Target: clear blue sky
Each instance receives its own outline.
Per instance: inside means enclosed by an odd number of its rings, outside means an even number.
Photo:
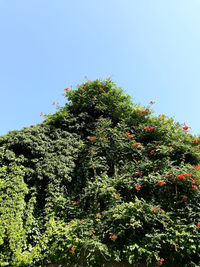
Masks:
[[[0,0],[0,101],[0,135],[4,134],[13,129],[17,129],[41,122],[40,112],[51,113],[55,112],[55,106],[51,106],[53,101],[64,104],[63,92],[65,87],[83,82],[86,75],[90,80],[111,76],[113,80],[129,94],[133,97],[135,102],[146,105],[152,100],[157,102],[154,106],[155,114],[165,114],[192,127],[192,133],[200,134],[199,112],[200,86],[200,0],[169,0],[165,1],[157,0],[52,0]]]

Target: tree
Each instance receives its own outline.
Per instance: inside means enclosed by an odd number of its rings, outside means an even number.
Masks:
[[[175,266],[197,266],[200,262],[200,243],[199,238],[200,224],[199,187],[200,167],[199,138],[188,134],[188,126],[177,123],[171,118],[167,118],[164,114],[157,117],[153,115],[150,107],[152,100],[147,108],[133,103],[129,97],[109,79],[103,81],[99,80],[89,81],[77,87],[77,90],[66,90],[67,104],[52,115],[47,115],[44,121],[40,124],[9,133],[0,137],[0,211],[1,215],[0,228],[0,266],[42,266],[55,262],[77,263],[81,260],[84,266],[101,266],[104,260],[127,261],[134,265],[141,261],[161,265],[165,263]]]

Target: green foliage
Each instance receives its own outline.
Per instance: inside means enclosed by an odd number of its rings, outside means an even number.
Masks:
[[[200,243],[199,239],[200,223],[200,195],[199,191],[200,171],[198,165],[200,161],[199,139],[187,133],[187,128],[162,115],[157,117],[152,115],[150,107],[145,108],[135,104],[110,79],[103,81],[89,81],[77,87],[77,90],[66,90],[67,104],[52,115],[47,115],[43,123],[16,131],[12,131],[0,138],[0,266],[45,266],[50,263],[61,262],[72,264],[81,262],[86,266],[102,266],[102,261],[127,261],[135,266],[139,262],[177,266],[200,266]]]

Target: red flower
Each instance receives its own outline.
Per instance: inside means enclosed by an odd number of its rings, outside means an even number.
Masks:
[[[171,145],[169,148],[169,149],[171,153],[174,149]]]
[[[197,179],[194,179],[192,182],[192,184],[198,183]]]
[[[154,130],[154,127],[151,127],[148,129],[150,133],[152,131]]]
[[[198,188],[196,185],[192,185],[192,189],[195,190],[199,189]]]
[[[99,88],[100,91],[104,93],[105,92],[103,88]]]
[[[72,246],[70,251],[68,252],[73,253],[75,249],[75,248],[76,247]]]
[[[133,138],[133,135],[128,135],[128,136],[130,139]]]
[[[146,114],[148,111],[148,109],[143,110],[141,112],[142,114]]]
[[[110,237],[108,237],[112,240],[115,240],[116,239],[116,235],[110,235]]]
[[[75,206],[77,203],[75,200],[74,202]]]
[[[149,130],[149,127],[145,127],[144,130]]]
[[[172,178],[173,175],[171,174],[166,175],[170,178]]]
[[[198,166],[194,166],[194,170],[195,169],[199,170],[200,169],[200,165],[196,165]]]
[[[197,137],[193,142],[193,144],[197,143],[198,141]]]
[[[184,179],[185,178],[183,174],[179,175],[178,174],[177,179]]]
[[[96,138],[97,137],[93,136],[89,139],[92,141],[96,139]]]
[[[183,196],[183,200],[185,201],[189,198],[187,196]]]
[[[191,173],[184,173],[183,175],[186,177],[191,177],[192,176]]]
[[[157,265],[158,263],[158,266],[161,266],[163,263],[164,259],[162,258],[158,261]]]
[[[153,210],[156,211],[157,209],[157,207],[153,207]]]
[[[141,187],[139,184],[137,187],[136,185],[136,190],[139,191]]]
[[[43,116],[44,115],[42,111],[40,114],[40,116]]]
[[[159,115],[160,118],[161,116],[164,120],[165,114],[161,114],[163,115]]]
[[[85,220],[81,219],[81,223]]]
[[[150,101],[149,105],[150,103],[151,105],[156,103],[154,102],[156,101]]]
[[[151,156],[154,152],[154,151],[153,149],[150,153]]]
[[[184,126],[183,129],[185,130],[189,130],[187,129],[192,128],[187,126],[186,125],[184,121]]]
[[[199,224],[198,222],[197,227],[200,228],[200,223]]]
[[[166,184],[167,183],[163,181],[159,181],[157,184],[158,186],[162,186]]]
[[[68,92],[69,90],[69,88],[65,88],[64,90]]]

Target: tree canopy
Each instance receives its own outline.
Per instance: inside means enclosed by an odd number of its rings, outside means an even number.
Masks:
[[[127,261],[134,266],[139,262],[144,261],[148,264],[175,266],[199,266],[200,260],[200,197],[199,189],[200,173],[200,139],[188,133],[189,127],[178,123],[163,114],[156,117],[151,110],[152,100],[146,108],[136,104],[119,88],[109,79],[89,81],[78,86],[75,90],[67,88],[65,94],[67,101],[65,106],[60,108],[52,115],[46,115],[43,122],[34,126],[26,127],[19,131],[14,130],[0,137],[0,266],[44,266],[55,262],[76,263],[82,261],[83,266],[102,266],[102,261]]]

